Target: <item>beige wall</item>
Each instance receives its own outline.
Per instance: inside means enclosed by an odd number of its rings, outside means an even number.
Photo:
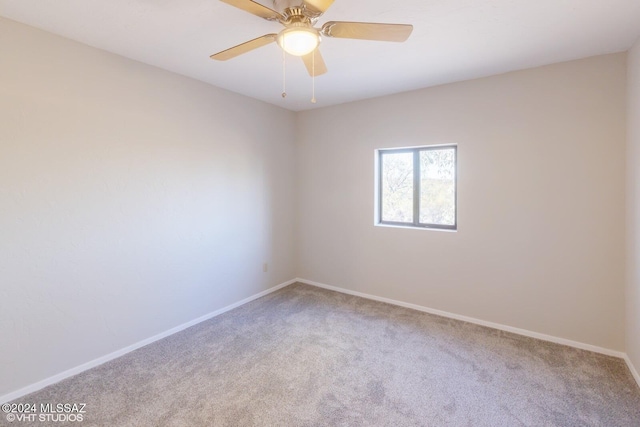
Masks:
[[[640,370],[640,39],[628,54],[628,136],[627,159],[627,195],[628,199],[627,210],[627,243],[628,247],[626,307],[627,312],[626,325],[626,351],[636,370]]]
[[[619,351],[624,351],[625,90],[626,54],[615,54],[560,64],[328,108],[298,114],[298,195],[297,264],[299,277],[323,283]],[[374,149],[381,148],[457,142],[459,161],[459,229],[456,233],[380,227],[374,227]]]
[[[295,277],[293,261],[293,175],[295,114],[290,112],[0,18],[0,278],[0,396],[152,336]],[[270,263],[269,273],[262,273],[263,260]]]

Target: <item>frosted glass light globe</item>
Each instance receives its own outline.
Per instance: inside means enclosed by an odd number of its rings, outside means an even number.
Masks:
[[[320,42],[320,37],[318,33],[314,28],[304,27],[295,27],[285,29],[278,34],[277,38],[277,42],[280,47],[288,53],[295,56],[304,56],[316,49]]]

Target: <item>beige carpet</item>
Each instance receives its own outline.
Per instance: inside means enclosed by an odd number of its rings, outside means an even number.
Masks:
[[[53,423],[49,425],[104,426],[526,426],[640,426],[640,390],[622,360],[321,289],[296,284],[19,400],[23,402],[82,402],[87,404],[83,423]],[[15,422],[7,425],[47,425],[40,423]]]

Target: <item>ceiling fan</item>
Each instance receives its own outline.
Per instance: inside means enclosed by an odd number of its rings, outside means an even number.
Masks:
[[[285,28],[278,33],[267,34],[210,56],[212,59],[224,61],[235,57],[271,43],[276,42],[286,52],[292,55],[301,57],[310,75],[317,76],[326,73],[327,69],[318,48],[322,37],[344,38],[383,41],[402,42],[409,37],[413,29],[413,25],[334,21],[327,22],[320,28],[313,27],[317,20],[332,4],[334,0],[273,0],[275,10],[265,6],[253,0],[220,0],[226,3],[269,21],[279,21]]]

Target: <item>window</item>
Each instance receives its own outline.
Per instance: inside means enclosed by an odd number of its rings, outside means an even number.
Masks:
[[[457,226],[457,146],[451,144],[445,146],[431,146],[397,149],[385,149],[377,150],[377,187],[378,193],[377,224],[456,230]]]

